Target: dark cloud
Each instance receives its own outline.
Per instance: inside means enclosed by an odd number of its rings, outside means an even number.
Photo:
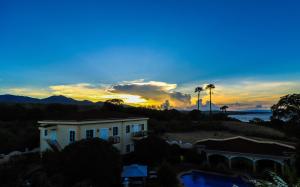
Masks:
[[[259,104],[260,105],[256,105],[255,109],[256,108],[258,109],[263,108],[263,106]]]
[[[188,105],[192,104],[191,103],[191,96],[190,94],[186,94],[179,92],[172,92],[174,93],[170,93],[171,99],[174,99],[187,104]]]
[[[162,82],[142,82],[137,83],[128,83],[116,85],[113,86],[109,91],[113,93],[125,94],[138,95],[145,99],[160,102],[164,102],[165,100],[169,100],[172,105],[172,106],[176,107],[189,106],[191,103],[191,96],[190,94],[186,94],[179,92],[173,91],[173,89],[177,87],[176,86],[175,84],[170,84]]]
[[[119,85],[114,85],[111,90],[111,92],[116,93],[123,93],[135,95],[139,95],[146,99],[157,98],[155,99],[160,99],[162,95],[166,94],[166,92],[160,87],[155,85],[151,85],[131,84],[121,84]]]
[[[205,104],[201,103],[203,102],[201,98],[200,100],[199,100],[201,104],[200,106],[200,110],[205,111],[209,111],[210,109],[210,102],[208,101],[207,100]],[[186,108],[186,110],[192,110],[197,109],[197,101],[195,104],[191,106]],[[212,103],[212,110],[216,111],[220,109],[220,106],[216,105],[217,104]]]
[[[260,102],[248,103],[240,103],[236,102],[238,103],[233,103],[225,104],[231,108],[233,110],[252,110],[259,109],[268,110],[269,108],[270,107],[266,104],[260,104]]]

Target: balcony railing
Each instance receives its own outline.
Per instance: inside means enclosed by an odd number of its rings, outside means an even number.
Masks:
[[[108,140],[109,142],[113,144],[117,144],[120,143],[120,137],[118,136],[110,136]]]
[[[133,132],[132,135],[132,139],[137,140],[142,139],[147,137],[148,133],[147,131],[139,131],[137,132]]]

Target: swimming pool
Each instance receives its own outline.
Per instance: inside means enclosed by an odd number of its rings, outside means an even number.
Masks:
[[[186,173],[180,176],[181,180],[185,187],[233,187],[234,185],[240,187],[252,187],[252,185],[246,182],[239,177],[233,177],[215,174],[202,172],[198,171],[191,171],[193,172]]]

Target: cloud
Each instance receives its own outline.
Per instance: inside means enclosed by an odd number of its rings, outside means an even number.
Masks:
[[[27,88],[9,88],[5,89],[0,89],[0,93],[3,94],[11,94],[25,96],[29,96],[39,98],[41,98],[49,96],[49,90],[47,89],[43,89]]]
[[[250,102],[240,103],[236,102],[238,103],[229,103],[225,105],[229,106],[229,110],[270,110],[270,104],[266,102]],[[264,103],[265,104],[260,104],[260,103]]]
[[[187,104],[185,105],[190,105],[191,103],[191,96],[190,94],[186,94],[179,92],[172,92],[174,93],[170,93],[170,97],[173,99],[178,101],[179,102]]]
[[[255,108],[259,109],[263,108],[263,105],[259,104],[258,106],[257,104]]]
[[[76,98],[74,99],[84,100],[99,101],[103,98],[101,97],[106,94],[105,87],[86,83],[79,83],[79,84],[59,85],[49,86],[51,94],[56,95],[63,95],[69,97]]]
[[[225,80],[213,82],[217,86],[213,91],[212,98],[213,102],[220,106],[224,105],[228,105],[230,107],[229,110],[238,110],[255,109],[259,108],[256,106],[261,106],[260,109],[270,109],[270,107],[278,101],[281,96],[292,93],[300,93],[300,86],[299,82],[295,81],[279,81],[257,80],[246,80],[240,79],[238,80]],[[197,83],[190,84],[184,85],[177,90],[191,90],[197,86],[202,85]],[[209,101],[209,96],[206,91],[201,93],[201,97],[204,102]],[[192,98],[192,103],[196,103],[197,99],[196,93]]]
[[[53,85],[48,87],[44,89],[38,88],[11,88],[4,91],[3,92],[12,94],[23,95],[41,98],[47,97],[53,95],[62,95],[73,98],[78,100],[103,101],[114,98],[122,99],[125,103],[129,104],[138,105],[153,105],[160,106],[165,100],[169,100],[170,104],[174,107],[179,108],[191,105],[191,98],[190,94],[181,93],[175,90],[178,85],[169,83],[156,81],[151,81],[145,82],[142,78],[141,80],[127,81],[122,82],[118,84],[113,85],[97,84],[83,83],[62,85]]]
[[[204,105],[203,102],[203,101],[204,100],[200,99],[200,110],[203,111],[209,111],[210,109],[210,103],[209,101],[205,101]],[[187,110],[193,110],[197,109],[197,100],[194,105],[184,108]],[[212,103],[212,109],[213,111],[217,111],[220,110],[220,106],[216,104]]]
[[[198,83],[196,84],[180,85],[159,81],[146,81],[140,78],[139,80],[125,81],[115,84],[98,84],[84,83],[60,85],[54,85],[47,87],[40,88],[24,87],[0,88],[0,93],[6,94],[7,93],[18,95],[33,96],[31,97],[43,98],[52,95],[64,95],[79,100],[103,101],[114,98],[123,99],[127,104],[148,106],[153,105],[159,106],[167,100],[168,100],[172,107],[180,109],[196,109],[197,95],[194,91],[195,86],[202,86]],[[228,81],[224,80],[221,82],[215,82],[216,87],[213,91],[212,100],[214,109],[219,109],[219,106],[225,105],[229,106],[229,110],[263,109],[270,109],[271,106],[278,101],[281,96],[292,93],[300,93],[300,84],[296,81],[248,81],[239,80],[233,81]],[[209,97],[207,89],[206,91],[201,92],[202,106],[202,110],[206,110],[208,105]]]
[[[127,82],[126,82],[112,86],[112,87],[109,91],[113,93],[124,94],[138,95],[145,99],[145,101],[146,99],[148,104],[159,105],[167,100],[169,100],[170,104],[175,107],[182,107],[189,106],[191,103],[191,95],[189,94],[185,94],[174,90],[178,86],[175,84],[170,84],[170,83],[154,81],[144,82],[144,80],[139,80],[141,81]]]

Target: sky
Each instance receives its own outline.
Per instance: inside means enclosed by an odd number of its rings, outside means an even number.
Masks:
[[[194,90],[196,86],[204,86],[212,82],[217,87],[213,92],[213,103],[217,106],[228,105],[231,110],[268,109],[283,95],[300,92],[300,2],[296,0],[162,0],[119,0],[104,1],[98,0],[60,0],[28,1],[0,0],[0,94],[13,94],[43,98],[52,95],[63,95],[80,100],[104,101],[111,98],[119,98],[132,105],[159,106],[168,100],[173,107],[183,109],[192,109],[196,107],[197,98]],[[209,97],[206,90],[201,93],[202,108],[206,108]]]

